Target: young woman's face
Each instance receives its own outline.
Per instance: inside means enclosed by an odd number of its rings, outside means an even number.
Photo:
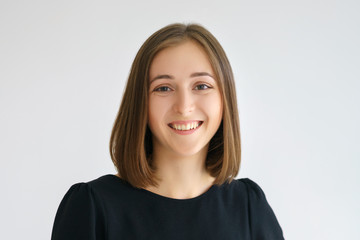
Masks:
[[[182,156],[190,156],[198,153],[201,151],[207,151],[208,143],[217,131],[222,120],[222,114],[223,108],[222,97],[211,65],[205,52],[199,45],[192,41],[187,41],[177,46],[167,48],[159,52],[154,58],[150,67],[149,76],[150,85],[149,92],[148,124],[153,136],[153,141],[154,151],[165,151]]]

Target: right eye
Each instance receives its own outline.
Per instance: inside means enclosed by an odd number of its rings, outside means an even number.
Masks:
[[[161,86],[159,87],[154,89],[153,91],[158,92],[164,92],[171,91],[171,89],[169,87],[165,86]]]

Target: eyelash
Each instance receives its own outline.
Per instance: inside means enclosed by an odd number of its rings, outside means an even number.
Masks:
[[[206,84],[199,84],[193,89],[202,91],[204,90],[211,89],[212,87]],[[167,86],[161,86],[156,88],[152,91],[157,92],[166,92],[171,90],[171,88]],[[199,89],[199,86],[206,87],[205,89]],[[163,90],[166,88],[168,90]]]
[[[194,88],[197,90],[205,90],[213,88],[212,87],[206,84],[199,84]],[[200,86],[204,86],[207,88],[203,89],[199,89],[198,87]]]
[[[169,91],[170,87],[166,86],[161,86],[156,88],[152,91],[157,92],[164,92]],[[164,91],[160,90],[160,89],[164,89],[165,88],[169,89]]]

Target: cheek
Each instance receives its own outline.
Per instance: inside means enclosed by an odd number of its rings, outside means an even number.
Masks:
[[[204,110],[211,119],[213,119],[214,124],[220,124],[221,120],[222,120],[223,110],[223,105],[222,98],[220,94],[221,93],[219,93],[209,96],[201,101],[202,109],[204,109]]]
[[[160,123],[165,121],[165,119],[164,118],[168,109],[169,102],[159,98],[160,97],[150,97],[149,99],[148,116],[150,129],[153,126],[157,125]]]

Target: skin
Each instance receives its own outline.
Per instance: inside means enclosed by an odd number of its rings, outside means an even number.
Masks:
[[[209,142],[216,132],[221,122],[223,109],[222,97],[212,67],[204,50],[196,43],[192,41],[185,41],[179,45],[162,50],[156,55],[150,67],[149,76],[150,85],[149,92],[149,101],[148,124],[153,135],[153,161],[157,169],[156,175],[161,179],[158,187],[151,186],[145,189],[163,196],[179,199],[186,199],[195,197],[205,192],[212,186],[214,179],[205,169],[205,163]],[[195,130],[183,131],[173,129],[182,127],[181,125],[193,127],[199,125]]]

